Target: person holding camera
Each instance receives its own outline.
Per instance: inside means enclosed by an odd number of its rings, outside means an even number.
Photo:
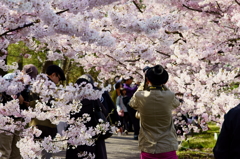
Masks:
[[[167,71],[160,65],[157,65],[153,67],[146,67],[147,69],[143,70],[145,74],[145,80],[144,84],[140,85],[138,89],[134,94],[129,103],[130,106],[139,112],[140,116],[140,124],[139,143],[139,147],[141,151],[141,159],[177,159],[176,151],[178,147],[177,135],[174,126],[172,118],[172,110],[180,105],[180,101],[176,98],[174,93],[168,89],[164,84],[167,83],[169,76]],[[143,88],[145,84],[145,89]]]

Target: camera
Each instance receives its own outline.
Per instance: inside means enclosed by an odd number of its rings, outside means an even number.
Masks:
[[[152,67],[147,66],[143,68],[143,72],[146,73],[147,70],[151,68]]]

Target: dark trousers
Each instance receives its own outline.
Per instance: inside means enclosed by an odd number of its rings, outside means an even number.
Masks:
[[[55,137],[57,133],[57,126],[56,128],[52,128],[47,126],[40,125],[36,125],[36,127],[42,131],[42,133],[39,137],[35,137],[35,139],[44,139],[44,137],[48,137],[49,135],[53,138],[51,139],[55,138]],[[48,152],[45,150],[43,150],[41,154],[42,154],[42,157],[40,158],[45,159],[51,159],[53,155],[53,154]]]
[[[139,118],[138,120],[135,116],[136,112],[137,111],[128,105],[127,107],[130,119],[131,120],[134,127],[134,135],[139,135],[140,125],[140,123]]]
[[[129,130],[129,116],[128,112],[124,112],[124,116],[122,117],[120,117],[121,122],[123,127],[123,131],[127,130],[128,132]]]

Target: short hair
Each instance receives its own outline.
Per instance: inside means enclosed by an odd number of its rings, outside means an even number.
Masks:
[[[119,87],[123,84],[121,82],[117,82],[115,85],[115,89],[121,88]]]
[[[123,95],[123,91],[127,91],[126,90],[125,88],[121,88],[120,90],[120,94]]]
[[[49,75],[53,75],[51,74],[56,73],[56,75],[60,75],[60,80],[64,81],[65,80],[66,80],[63,70],[58,66],[56,65],[51,65],[47,67],[46,74]]]
[[[32,64],[28,64],[24,66],[22,70],[22,72],[29,75],[30,77],[35,79],[38,73],[38,71],[36,67],[37,66],[35,66]]]

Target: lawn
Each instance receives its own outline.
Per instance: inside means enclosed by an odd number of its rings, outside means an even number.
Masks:
[[[210,128],[208,131],[197,134],[188,135],[188,139],[187,140],[182,142],[179,146],[179,148],[177,152],[179,159],[214,159],[212,150],[215,145],[216,141],[214,138],[214,133],[218,133],[219,135],[219,127],[218,127],[214,124],[209,124],[209,128]]]

